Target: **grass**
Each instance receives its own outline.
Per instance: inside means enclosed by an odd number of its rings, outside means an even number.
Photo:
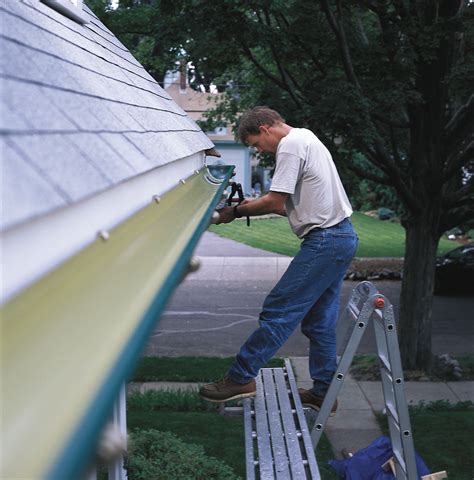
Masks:
[[[140,361],[130,381],[135,382],[162,381],[191,382],[211,382],[223,377],[230,367],[235,357],[143,357]],[[265,366],[270,367],[280,367],[284,366],[284,359],[274,358]]]
[[[351,373],[356,380],[367,381],[373,381],[380,380],[380,369],[378,360],[376,355],[356,355],[353,360],[350,370]],[[414,381],[418,380],[422,377],[426,377],[431,381],[458,381],[449,371],[442,372],[439,368],[434,368],[432,372],[427,372],[415,370],[404,370],[404,376],[406,381]],[[462,371],[462,376],[461,381],[474,380],[474,356],[451,357],[458,361]]]
[[[207,455],[217,458],[233,468],[234,472],[245,479],[245,458],[243,417],[224,417],[218,414],[216,408],[202,401],[195,392],[170,392],[150,391],[143,394],[134,393],[127,398],[127,420],[129,430],[153,428],[174,433],[184,442],[202,445]],[[324,436],[318,447],[318,462],[323,480],[336,480],[337,476],[327,464],[328,460],[334,458],[333,452],[327,440]]]
[[[211,225],[210,230],[219,235],[261,249],[285,255],[294,256],[297,252],[301,241],[292,233],[286,218],[272,218],[270,219],[252,219],[250,228],[246,226],[246,221],[235,221],[229,224]],[[353,212],[352,221],[359,238],[359,245],[356,253],[356,257],[403,257],[405,250],[405,230],[398,223],[382,221],[358,212]],[[443,254],[457,247],[457,243],[443,239],[439,242],[438,254]]]
[[[424,460],[430,471],[435,472],[446,470],[449,479],[462,480],[472,480],[472,475],[474,471],[474,450],[472,440],[472,433],[474,429],[474,405],[470,402],[462,402],[453,406],[444,401],[429,403],[410,408],[410,416],[416,451]],[[378,414],[378,419],[384,434],[388,435],[388,427],[386,417]]]

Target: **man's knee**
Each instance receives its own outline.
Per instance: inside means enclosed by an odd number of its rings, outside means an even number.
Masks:
[[[267,319],[260,317],[259,322],[260,327],[265,333],[268,337],[272,339],[275,343],[282,344],[288,339],[294,330],[294,327],[288,323],[273,319]]]

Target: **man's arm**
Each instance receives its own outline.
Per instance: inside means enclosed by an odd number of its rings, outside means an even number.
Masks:
[[[256,200],[245,200],[237,207],[238,215],[243,217],[248,216],[255,216],[273,213],[286,216],[285,203],[289,193],[276,192],[270,191],[270,192]],[[220,217],[218,223],[229,223],[235,219],[233,206],[227,206],[219,211]]]

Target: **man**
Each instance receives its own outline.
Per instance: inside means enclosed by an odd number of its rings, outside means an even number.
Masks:
[[[300,323],[302,331],[310,340],[309,370],[314,383],[311,390],[299,389],[303,404],[318,411],[336,369],[336,346],[335,329],[338,313],[340,292],[344,275],[354,255],[358,241],[349,219],[352,209],[329,151],[310,130],[290,127],[277,112],[266,107],[256,107],[242,115],[239,126],[239,135],[242,141],[262,152],[276,153],[276,166],[269,193],[256,200],[246,200],[237,206],[222,208],[219,223],[229,223],[236,218],[274,213],[287,216],[293,232],[303,240],[299,251],[280,280],[265,300],[259,320],[259,328],[252,333],[240,350],[225,379],[217,383],[205,385],[200,390],[201,397],[214,403],[256,395],[255,378],[260,370],[290,336]],[[337,408],[336,404],[332,408],[333,415]]]

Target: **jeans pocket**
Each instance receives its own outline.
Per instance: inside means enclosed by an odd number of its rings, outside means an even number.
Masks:
[[[316,253],[320,252],[324,248],[326,247],[327,243],[327,234],[324,230],[316,232],[311,232],[303,241],[301,245],[301,251],[306,251]]]
[[[358,237],[353,233],[342,233],[338,234],[333,234],[332,238],[333,242],[332,249],[332,260],[340,264],[347,263],[351,261],[355,254],[357,248],[358,242]]]

